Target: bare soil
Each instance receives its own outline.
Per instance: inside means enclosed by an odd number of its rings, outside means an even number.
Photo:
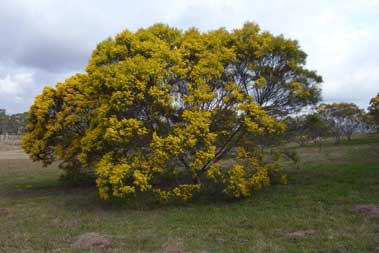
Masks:
[[[19,145],[12,145],[1,143],[0,144],[0,160],[6,160],[25,159],[29,159],[27,155]]]
[[[182,249],[182,243],[176,242],[167,242],[162,245],[162,251],[165,253],[182,253],[186,252]]]
[[[294,240],[297,240],[302,239],[313,235],[317,232],[315,230],[311,229],[309,230],[301,230],[292,232],[287,234],[287,238]]]
[[[100,234],[95,232],[90,232],[81,235],[77,237],[76,241],[71,245],[74,248],[101,248],[103,249],[110,248],[112,244],[110,240],[103,235]]]
[[[365,216],[372,218],[379,218],[379,205],[369,204],[367,205],[358,205],[354,207],[355,211]]]
[[[9,214],[9,210],[6,208],[0,208],[0,217],[3,217],[8,215]]]

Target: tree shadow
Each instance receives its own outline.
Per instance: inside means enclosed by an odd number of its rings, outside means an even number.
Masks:
[[[105,211],[110,211],[115,212],[128,210],[133,211],[152,211],[160,209],[185,208],[196,206],[203,207],[212,206],[221,207],[240,202],[242,200],[235,200],[227,198],[223,195],[210,192],[203,192],[197,195],[191,200],[187,202],[177,201],[162,202],[154,195],[150,193],[141,193],[133,197],[122,199],[113,198],[109,200],[103,200],[99,197],[97,187],[93,184],[78,185],[66,183],[56,178],[41,178],[37,181],[31,182],[22,181],[21,187],[8,187],[0,193],[0,197],[3,196],[9,199],[20,201],[35,199],[43,199],[46,201],[54,201],[54,203],[60,202],[58,205],[71,211],[77,211],[96,212],[100,210]]]
[[[63,182],[58,179],[58,175],[45,177],[39,177],[29,182],[25,179],[19,181],[16,179],[12,180],[15,186],[0,187],[0,196],[10,200],[25,201],[32,199],[42,199],[42,201],[46,201],[72,212],[82,211],[89,212],[112,212],[137,211],[145,211],[166,210],[178,208],[191,208],[196,206],[200,208],[215,207],[225,207],[234,204],[244,203],[248,201],[256,203],[263,202],[275,202],[284,197],[288,200],[292,196],[297,196],[308,194],[310,198],[318,199],[326,197],[329,192],[337,198],[339,192],[360,189],[364,195],[370,189],[369,184],[376,182],[375,178],[379,178],[379,169],[373,170],[369,168],[358,169],[354,167],[349,168],[343,167],[334,167],[327,166],[314,169],[308,168],[299,170],[295,169],[288,171],[289,177],[289,186],[278,186],[270,187],[254,193],[254,199],[236,200],[229,199],[222,195],[211,192],[203,192],[190,201],[186,202],[177,201],[161,202],[151,194],[143,193],[131,198],[123,199],[113,199],[105,201],[99,198],[98,191],[94,184],[74,185]],[[16,187],[18,183],[22,187]]]

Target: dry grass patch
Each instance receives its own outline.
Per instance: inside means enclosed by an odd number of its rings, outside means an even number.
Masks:
[[[372,218],[379,218],[379,205],[369,204],[367,205],[359,205],[355,206],[354,210],[359,213],[365,216]]]
[[[103,235],[95,232],[90,232],[81,235],[77,237],[75,241],[71,246],[74,248],[93,248],[106,249],[110,248],[112,244],[110,239]]]
[[[286,235],[287,238],[293,240],[298,240],[306,238],[311,236],[315,234],[316,232],[315,230],[311,229],[307,230],[300,230],[292,232],[291,232],[287,234]]]

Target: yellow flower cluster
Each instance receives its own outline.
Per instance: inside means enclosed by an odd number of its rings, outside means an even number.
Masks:
[[[108,126],[109,126],[106,130],[104,137],[104,139],[110,141],[110,142],[123,143],[127,143],[131,141],[133,135],[142,136],[146,134],[147,133],[147,129],[143,126],[143,122],[137,119],[133,118],[119,120],[115,117],[111,117],[109,120]]]
[[[78,127],[78,123],[84,125],[88,122],[89,115],[84,113],[84,108],[91,102],[85,99],[80,90],[87,82],[87,76],[82,74],[76,74],[62,83],[58,83],[56,88],[49,87],[45,87],[42,93],[36,97],[34,104],[30,108],[27,127],[28,133],[24,136],[22,145],[24,149],[30,156],[33,161],[40,160],[46,165],[51,163],[57,158],[72,164],[76,164],[75,159],[81,148],[80,141],[83,136],[82,129]]]
[[[261,89],[265,87],[266,87],[266,79],[263,77],[259,77],[259,78],[255,83],[255,87]]]
[[[170,190],[166,190],[156,189],[153,191],[158,194],[162,202],[163,201],[169,201],[170,199],[174,199],[183,201],[187,201],[191,199],[192,199],[194,193],[199,192],[201,187],[200,185],[196,184],[182,184]]]
[[[243,119],[243,123],[245,124],[247,131],[253,134],[260,135],[265,133],[272,134],[278,134],[284,132],[285,128],[284,122],[278,121],[268,115],[266,111],[261,107],[255,103],[247,103],[239,105],[239,109],[244,111],[245,115]]]
[[[224,193],[231,198],[241,198],[250,197],[254,191],[257,191],[272,184],[278,183],[283,184],[287,184],[287,178],[278,162],[279,157],[274,158],[274,163],[263,163],[263,153],[256,151],[254,154],[241,147],[235,149],[236,155],[235,164],[229,167],[223,167],[221,163],[215,163],[206,171],[206,176],[212,183],[217,185],[222,188]]]
[[[112,196],[119,197],[124,197],[134,193],[138,190],[141,192],[151,189],[150,178],[148,167],[148,163],[136,159],[128,163],[127,159],[124,158],[119,161],[117,161],[112,153],[108,153],[96,164],[96,172],[97,178],[96,182],[99,189],[100,198],[107,200]],[[130,184],[126,184],[126,182],[130,182]]]

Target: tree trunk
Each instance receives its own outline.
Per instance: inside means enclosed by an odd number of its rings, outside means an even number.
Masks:
[[[352,135],[353,134],[348,134],[347,137],[348,141],[351,141],[352,137],[351,139]]]
[[[340,144],[340,136],[338,135],[334,138],[337,138],[335,139],[335,143],[336,145]]]

